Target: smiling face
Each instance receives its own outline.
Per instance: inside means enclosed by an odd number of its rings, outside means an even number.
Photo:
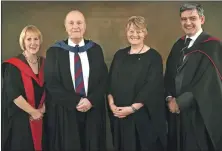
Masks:
[[[130,25],[129,26],[127,32],[127,36],[128,42],[132,45],[140,45],[144,43],[144,40],[147,34],[146,33],[144,30],[145,29],[140,29],[134,25],[132,24]]]
[[[78,11],[72,11],[68,13],[65,20],[65,25],[66,31],[68,34],[69,38],[75,41],[81,41],[85,32],[86,28],[85,18],[84,17],[82,13]]]
[[[197,11],[196,9],[192,10],[187,10],[181,13],[180,18],[180,20],[182,28],[186,35],[191,36],[195,35],[201,28],[202,24],[204,24],[205,20],[205,17],[204,16],[200,16]]]
[[[31,54],[35,54],[39,51],[40,47],[40,40],[39,36],[35,33],[31,32],[26,32],[26,34],[24,40],[24,47],[25,51],[26,51]]]
[[[126,33],[128,41],[131,45],[142,45],[144,44],[144,40],[147,35],[147,31],[146,27],[147,25],[144,17],[140,16],[131,16],[128,20],[128,22],[126,28]]]
[[[35,54],[40,50],[40,46],[41,46],[43,40],[42,35],[40,31],[36,26],[32,25],[29,25],[24,28],[23,29],[21,33],[19,38],[19,42],[20,46],[23,51],[26,51],[31,54]]]

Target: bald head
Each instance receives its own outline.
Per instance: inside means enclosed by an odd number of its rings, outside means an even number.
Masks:
[[[77,17],[82,20],[84,20],[85,23],[85,18],[83,14],[78,10],[73,10],[71,11],[66,15],[65,20],[65,24],[68,18],[69,21],[70,18]]]
[[[75,43],[76,43],[80,42],[83,38],[84,32],[85,34],[86,27],[85,18],[83,14],[80,11],[76,10],[72,10],[74,11],[70,11],[66,16],[65,21],[64,25],[65,23],[66,32],[67,32],[70,39]]]

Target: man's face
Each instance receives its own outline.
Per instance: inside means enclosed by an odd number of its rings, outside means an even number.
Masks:
[[[68,34],[69,38],[73,39],[74,40],[80,40],[82,39],[85,32],[86,28],[85,18],[84,18],[83,14],[77,11],[73,11],[71,12],[66,16],[65,25],[66,31]]]
[[[205,20],[205,17],[203,16],[199,16],[199,15],[196,9],[194,10],[187,10],[181,13],[180,20],[182,28],[186,35],[191,36],[195,35],[201,28],[202,24],[204,24]]]

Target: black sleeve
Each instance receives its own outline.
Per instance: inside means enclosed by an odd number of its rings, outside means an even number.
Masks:
[[[156,55],[152,56],[152,61],[149,70],[147,70],[146,79],[137,96],[134,102],[137,103],[143,103],[145,108],[147,109],[148,114],[149,114],[152,121],[152,124],[157,132],[157,135],[159,135],[161,140],[165,145],[166,125],[166,118],[165,111],[166,113],[165,107],[164,94],[164,90],[163,71],[163,66],[162,59],[160,55]]]
[[[194,105],[196,104],[194,95],[192,91],[192,86],[188,88],[186,89],[188,90],[186,90],[176,98],[176,101],[181,112],[182,111],[186,110],[188,109]],[[200,79],[201,77],[201,75],[205,74],[209,65],[210,65],[210,61],[207,59],[205,59],[205,56],[199,53],[200,54],[196,55],[196,59],[199,63],[199,64],[203,65],[203,67],[201,66],[198,67],[196,73],[200,73],[196,75],[196,77],[199,76],[199,78],[194,78],[196,79]],[[205,68],[205,69],[203,68],[204,66]]]
[[[95,87],[91,92],[87,98],[88,98],[91,103],[92,103],[93,107],[105,107],[103,106],[104,102],[102,101],[104,101],[107,85],[108,70],[104,60],[104,57],[103,52],[101,47],[99,45],[98,54],[97,52],[98,67],[99,65],[97,76],[98,76],[94,82],[95,83],[94,87]]]
[[[13,65],[6,63],[3,64],[4,72],[2,73],[3,75],[3,81],[2,98],[2,104],[3,108],[4,108],[8,111],[8,115],[11,116],[15,114],[13,113],[16,113],[21,110],[13,101],[21,95],[25,98],[25,93],[23,84],[21,76],[21,74],[18,68],[17,68]]]
[[[80,96],[76,95],[74,91],[72,91],[65,89],[65,88],[61,82],[59,77],[60,77],[58,69],[58,59],[57,50],[50,48],[47,52],[46,57],[44,71],[44,76],[46,89],[47,95],[47,99],[50,98],[50,102],[63,106],[70,109],[75,109],[76,107],[76,106],[81,98]]]
[[[111,76],[112,78],[113,68],[116,58],[117,54],[117,52],[114,56],[109,69],[108,77],[108,81],[107,84],[108,82],[107,87],[107,98],[109,94],[112,94],[112,90],[111,85],[112,81],[110,80],[112,80]]]
[[[7,64],[5,68],[4,77],[3,86],[4,84],[5,91],[7,94],[7,100],[9,101],[8,103],[12,102],[21,95],[23,95],[24,98],[24,88],[21,76],[20,70],[16,67],[14,65],[8,64]]]
[[[163,68],[162,59],[160,55],[154,55],[152,59],[151,65],[149,70],[147,70],[146,79],[138,93],[136,98],[134,102],[137,103],[143,103],[151,112],[154,111],[159,103],[163,102],[164,93],[163,78]],[[160,101],[162,102],[159,102]]]
[[[164,86],[165,92],[164,90],[165,94],[164,95],[165,99],[169,96],[173,96],[174,98],[174,93],[173,95],[174,89],[174,81],[173,70],[176,68],[174,68],[176,63],[175,62],[174,60],[175,56],[173,50],[174,52],[174,46],[173,46],[167,59],[165,72],[164,77]]]
[[[210,62],[206,65],[202,63],[200,66],[204,67],[205,72],[199,77],[198,77],[194,79],[198,81],[194,84],[192,91],[202,117],[208,133],[212,142],[215,146],[216,149],[221,150],[222,148],[221,143],[222,145],[222,138],[221,140],[222,132],[222,117],[221,119],[222,111],[222,77],[220,73],[217,71],[222,71],[221,64],[222,66],[222,46],[218,51],[217,55],[212,55],[211,60],[206,57],[205,62]],[[213,47],[209,47],[209,51],[213,52],[216,49],[210,49]]]
[[[176,101],[178,105],[180,110],[182,111],[187,109],[191,107],[194,102],[193,103],[194,97],[192,92],[184,92],[184,93],[180,95],[180,96],[176,98]]]

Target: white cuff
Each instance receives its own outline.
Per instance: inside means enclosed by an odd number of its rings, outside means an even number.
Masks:
[[[166,99],[167,102],[169,98],[172,98],[172,96],[167,96]]]

